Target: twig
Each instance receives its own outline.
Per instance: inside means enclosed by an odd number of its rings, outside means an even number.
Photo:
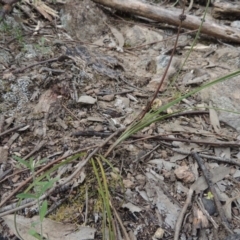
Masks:
[[[10,168],[4,172],[0,174],[0,180],[3,178],[12,171],[12,168]]]
[[[13,71],[13,74],[20,73],[24,72],[26,69],[31,68],[35,66],[40,65],[46,63],[53,62],[58,60],[58,58],[54,58],[50,59],[47,60],[43,61],[42,61],[35,63],[29,65],[23,68],[20,68]]]
[[[62,203],[68,199],[68,196],[65,196],[65,197],[56,202],[52,205],[51,206],[48,210],[46,214],[47,217],[49,214],[50,214],[61,205],[62,205]]]
[[[27,155],[24,157],[22,158],[25,160],[29,158],[36,152],[40,150],[47,142],[44,140],[42,141],[36,145],[32,151]]]
[[[202,160],[196,152],[192,152],[192,156],[197,162],[202,171],[206,181],[208,185],[210,190],[214,197],[214,201],[217,209],[222,221],[222,224],[229,233],[233,234],[233,232],[230,228],[230,226],[226,217],[223,211],[223,208],[221,204],[217,193],[211,178],[211,172],[207,169]]]
[[[72,116],[79,121],[81,120],[71,111],[63,104],[62,103],[62,107]]]
[[[32,206],[36,204],[37,204],[38,200],[32,200],[31,198],[31,201],[23,205],[17,207],[13,209],[0,213],[0,217],[2,217],[15,212],[25,208],[28,207]]]
[[[209,159],[217,161],[226,163],[235,165],[240,167],[240,163],[237,161],[230,159],[218,157],[213,156],[199,153],[198,155],[201,157],[208,159]],[[191,153],[190,151],[186,151],[179,149],[175,148],[171,148],[172,150],[181,154],[190,155]]]
[[[0,117],[0,132],[1,134],[3,130],[4,120],[5,122],[5,117],[6,116],[2,115]]]
[[[19,126],[15,127],[12,128],[5,131],[0,134],[0,138],[1,137],[7,134],[19,129],[25,126],[25,124],[20,124]]]
[[[117,219],[118,223],[119,223],[124,235],[124,239],[129,240],[130,240],[130,239],[127,233],[126,228],[125,228],[123,223],[121,219],[116,210],[112,204],[110,200],[109,202],[111,207],[113,211],[115,216]]]
[[[190,187],[189,191],[188,192],[187,198],[181,212],[180,213],[177,220],[175,228],[174,240],[179,240],[179,236],[182,224],[183,219],[189,205],[190,205],[193,193],[194,193],[194,190]]]
[[[5,145],[9,148],[10,148],[10,147],[13,143],[20,135],[20,134],[15,132],[10,138],[8,141]]]
[[[88,211],[88,200],[89,202],[88,193],[88,187],[86,187],[86,193],[85,197],[86,195],[85,199],[86,197],[85,202],[86,202],[85,205],[86,205],[85,208],[85,217],[83,218],[85,218],[84,221],[84,225],[86,226],[87,225]]]
[[[150,136],[142,135],[134,135],[130,137],[137,138],[139,139],[137,140],[154,139],[155,139],[167,141],[176,141],[180,142],[195,143],[205,145],[207,145],[219,147],[240,147],[240,145],[239,143],[231,142],[217,142],[203,141],[191,139],[176,138],[170,137],[166,137],[159,135]]]
[[[213,225],[215,229],[216,227],[216,230],[219,226],[218,225],[214,220],[209,214],[205,208],[201,199],[202,198],[198,198],[196,201],[198,205],[198,206],[208,219]]]
[[[160,144],[158,145],[142,156],[137,158],[133,161],[133,163],[136,162],[141,161],[139,160],[144,159],[158,148],[160,147]]]
[[[17,202],[13,203],[9,205],[5,206],[4,207],[0,209],[0,213],[6,212],[10,210],[14,209],[19,206],[21,206],[17,204],[19,203]],[[23,205],[27,204],[34,201],[34,199],[24,199],[21,201],[21,205]]]

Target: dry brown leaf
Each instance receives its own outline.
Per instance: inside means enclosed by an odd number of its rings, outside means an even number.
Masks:
[[[2,76],[3,80],[8,80],[15,77],[14,76],[11,72],[5,72],[7,73],[3,73],[3,78]]]
[[[7,146],[2,146],[4,147],[0,147],[0,154],[1,158],[0,159],[0,163],[6,163],[7,162],[9,147]]]
[[[212,108],[212,104],[210,101],[209,106],[209,113],[211,125],[213,126],[215,132],[219,134],[220,132],[220,127],[221,129],[219,119],[216,111],[214,111],[216,110]]]
[[[121,32],[120,32],[114,27],[108,25],[108,26],[110,29],[115,38],[118,40],[119,47],[122,48],[124,45],[124,38]]]
[[[195,177],[192,171],[191,172],[188,166],[182,166],[178,168],[174,171],[175,174],[178,179],[182,179],[184,182],[189,183],[193,182],[195,179]]]
[[[238,195],[236,196],[228,199],[223,207],[225,214],[229,221],[230,220],[232,219],[232,202],[238,199],[240,199],[240,195]]]
[[[57,95],[52,92],[51,90],[48,90],[44,92],[41,96],[38,103],[35,107],[34,110],[34,114],[45,113],[47,113],[49,110],[52,104],[56,102],[57,100]]]
[[[211,179],[213,183],[216,183],[221,180],[227,175],[230,173],[230,169],[229,167],[221,166],[210,170],[212,174],[212,179]],[[205,179],[204,176],[202,176],[198,178],[197,181],[194,182],[191,187],[196,193],[200,193],[202,191],[206,190],[208,188],[208,184],[207,184]]]
[[[42,223],[43,227],[43,236],[48,239],[55,240],[63,240],[67,239],[76,240],[90,239],[94,239],[95,229],[90,227],[80,227],[76,232],[76,226],[73,224],[65,224],[61,223],[45,218]],[[18,229],[18,231],[24,240],[33,240],[37,239],[35,238],[28,233],[29,229],[34,225],[31,224],[37,223],[39,220],[39,216],[36,216],[32,218],[26,218],[22,216],[18,215],[16,220]],[[2,217],[10,229],[16,236],[18,235],[15,228],[14,219],[14,215],[12,214],[13,215],[9,215]],[[39,233],[41,232],[40,225],[41,224],[35,224],[35,228],[34,229]]]

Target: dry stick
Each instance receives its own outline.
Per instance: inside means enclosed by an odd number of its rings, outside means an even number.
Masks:
[[[2,213],[13,209],[19,206],[20,206],[18,202],[14,202],[14,203],[9,204],[11,205],[7,205],[3,207],[0,209],[0,213]],[[36,199],[32,199],[28,198],[29,199],[24,199],[21,201],[21,205],[24,205],[29,203],[30,202],[36,201],[34,200]]]
[[[43,147],[44,147],[47,142],[48,141],[42,140],[41,142],[37,144],[31,152],[22,159],[26,160],[36,153],[37,152]]]
[[[180,22],[178,18],[179,12],[176,8],[174,11],[169,10],[163,7],[154,6],[149,4],[146,4],[136,0],[93,0],[93,1],[106,6],[122,11],[128,12],[136,15],[141,16],[171,25],[178,26]],[[220,25],[213,22],[209,20],[205,19],[201,29],[201,33],[213,37],[227,40],[235,42],[240,43],[240,29]],[[183,23],[181,27],[193,30],[197,30],[202,23],[201,17],[192,16],[188,14],[186,19]]]
[[[1,137],[7,134],[19,129],[25,126],[25,124],[22,124],[16,127],[14,127],[1,133],[0,136]]]
[[[222,221],[222,224],[229,233],[233,234],[233,232],[230,228],[230,226],[226,217],[224,213],[223,208],[221,204],[217,193],[211,178],[211,172],[207,169],[202,160],[196,152],[192,152],[192,156],[197,162],[202,171],[206,181],[208,185],[210,190],[214,197],[214,201],[219,214]]]
[[[32,201],[27,203],[23,205],[17,207],[13,209],[8,210],[4,212],[0,213],[0,218],[7,215],[15,212],[25,208],[28,207],[32,206],[36,204],[37,204],[38,200],[34,200]]]
[[[140,141],[147,139],[155,139],[167,141],[176,141],[180,142],[195,143],[205,145],[207,145],[219,147],[240,147],[240,145],[239,143],[231,142],[219,142],[203,141],[190,139],[176,138],[170,137],[166,137],[159,135],[151,136],[137,135],[133,135],[132,138],[138,138],[138,140],[130,141],[132,142],[141,140]]]
[[[88,225],[87,224],[88,212],[88,205],[89,201],[88,194],[88,186],[86,187],[85,200],[85,213],[84,222],[84,226]]]
[[[71,111],[70,111],[63,103],[62,106],[68,113],[79,121],[82,121]]]
[[[235,165],[240,167],[240,165],[239,161],[232,160],[232,159],[217,157],[209,155],[203,154],[199,154],[201,153],[197,154],[201,157],[205,157],[204,158],[213,160],[226,163]],[[182,150],[180,149],[175,148],[171,148],[172,150],[181,154],[190,155],[191,153],[192,152]]]
[[[80,149],[66,156],[62,157],[59,158],[48,164],[36,172],[35,175],[37,175],[39,174],[50,167],[58,162],[78,153],[88,150],[92,148],[96,147],[98,146],[90,146],[92,147],[88,147],[81,149]],[[10,199],[22,188],[29,182],[32,180],[32,176],[30,176],[24,181],[15,189],[14,189],[12,193],[5,198],[1,203],[0,201],[0,207],[1,207]]]
[[[40,65],[46,63],[48,63],[58,61],[62,61],[67,58],[68,58],[67,56],[63,55],[60,56],[55,58],[54,58],[46,60],[31,64],[23,68],[20,68],[13,71],[13,73],[21,73],[25,71],[26,69],[31,68],[35,66]]]
[[[2,133],[5,119],[5,117],[6,116],[2,115],[0,117],[0,133]]]
[[[219,227],[217,223],[215,221],[209,214],[205,208],[203,204],[202,199],[199,197],[196,201],[198,206],[205,215],[210,222],[211,222],[214,227],[215,228],[217,229]]]
[[[120,217],[115,208],[112,204],[110,200],[109,203],[110,201],[110,205],[113,210],[118,222],[119,223],[124,235],[124,239],[129,240],[130,240],[129,236],[128,235],[125,227]]]
[[[174,240],[179,240],[179,235],[181,228],[183,219],[189,205],[190,205],[192,198],[192,196],[194,192],[194,190],[190,187],[189,191],[188,192],[187,198],[181,212],[178,217],[175,228]]]
[[[0,180],[3,178],[12,171],[12,168],[9,169],[2,173],[0,173]]]

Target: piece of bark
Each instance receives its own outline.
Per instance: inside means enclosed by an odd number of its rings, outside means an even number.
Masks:
[[[161,7],[153,6],[148,4],[142,3],[136,0],[92,0],[95,2],[118,10],[127,12],[154,20],[176,26],[179,26],[180,23],[179,16],[182,13],[176,9],[174,12]],[[219,38],[233,42],[240,43],[240,30],[226,26],[222,26],[218,24],[212,22],[206,19],[200,32],[216,38]],[[182,27],[193,30],[198,29],[201,23],[201,18],[189,15],[186,15],[186,19],[182,23]]]
[[[213,5],[212,16],[215,18],[226,19],[231,19],[238,18],[239,20],[240,8],[240,2],[229,2],[223,1],[221,2],[217,2],[213,3]]]

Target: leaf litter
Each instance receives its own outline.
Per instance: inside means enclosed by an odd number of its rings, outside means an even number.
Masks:
[[[33,158],[37,161],[46,158],[47,164],[80,149],[83,154],[93,148],[97,148],[111,132],[127,127],[144,107],[158,84],[169,58],[164,52],[173,46],[174,38],[167,41],[169,31],[151,27],[151,21],[137,19],[141,24],[118,21],[91,1],[83,0],[81,4],[74,1],[46,5],[40,1],[34,6],[36,10],[30,19],[24,17],[24,23],[28,23],[32,30],[41,34],[29,34],[30,38],[24,37],[25,28],[16,21],[15,26],[22,31],[24,46],[19,39],[11,40],[12,32],[3,34],[8,41],[7,50],[2,49],[5,59],[1,61],[2,76],[1,82],[1,112],[4,118],[1,128],[0,192],[2,201],[18,186],[31,175],[28,169],[21,168],[12,156]],[[221,221],[216,212],[210,218],[200,206],[198,202],[205,201],[209,188],[190,151],[193,151],[220,159],[231,159],[239,161],[239,130],[234,122],[239,120],[232,113],[228,124],[227,116],[222,115],[220,108],[237,111],[236,100],[239,96],[229,81],[229,87],[233,94],[213,87],[211,94],[207,92],[193,96],[173,107],[174,111],[191,110],[198,105],[210,110],[209,113],[175,117],[148,126],[137,134],[141,135],[123,142],[108,159],[118,171],[112,171],[108,164],[104,165],[111,194],[111,201],[120,219],[116,224],[118,235],[122,237],[125,229],[133,239],[173,239],[181,212],[188,198],[191,204],[180,227],[180,239],[203,236],[207,239],[216,239],[215,226],[221,226]],[[102,239],[103,207],[97,193],[98,189],[91,166],[87,164],[85,168],[75,174],[69,184],[48,196],[48,203],[51,207],[56,203],[60,203],[44,220],[44,234],[51,239],[65,239],[67,234],[68,239]],[[204,82],[226,74],[226,67],[232,71],[238,67],[236,61],[237,55],[229,46],[219,44],[209,56],[211,40],[195,47],[174,88],[168,87],[168,81],[174,79],[187,53],[187,47],[179,51],[169,70],[166,81],[158,97],[157,108],[178,95],[177,88],[184,92]],[[239,166],[205,159],[205,164],[209,170],[224,212],[234,231],[239,234]],[[26,206],[17,215],[18,228],[24,239],[32,239],[27,232],[36,213]],[[6,212],[17,207],[10,200],[0,208],[0,215],[6,224],[0,234],[7,236],[14,235],[15,230],[13,216]],[[67,182],[68,178],[81,164],[82,158],[58,168],[52,175],[60,177],[59,183]],[[229,234],[223,229],[218,229],[218,239],[224,239]],[[56,28],[46,27],[54,18],[56,22]],[[179,43],[186,43],[186,36],[180,34]],[[35,24],[31,19],[39,19],[46,24]],[[76,19],[84,19],[85,25],[78,24]],[[164,139],[150,138],[158,135],[169,138]],[[7,16],[6,24],[14,20]],[[9,49],[14,53],[15,59],[9,54]],[[106,149],[102,148],[99,154],[104,154]],[[106,238],[110,230],[106,228],[105,234]],[[220,144],[236,144],[229,147]],[[26,6],[35,4],[25,1]],[[24,124],[20,129],[16,129],[20,124]],[[210,68],[205,62],[212,63]],[[219,65],[224,67],[219,71]],[[149,28],[144,26],[146,21]],[[236,87],[239,83],[235,80]]]

